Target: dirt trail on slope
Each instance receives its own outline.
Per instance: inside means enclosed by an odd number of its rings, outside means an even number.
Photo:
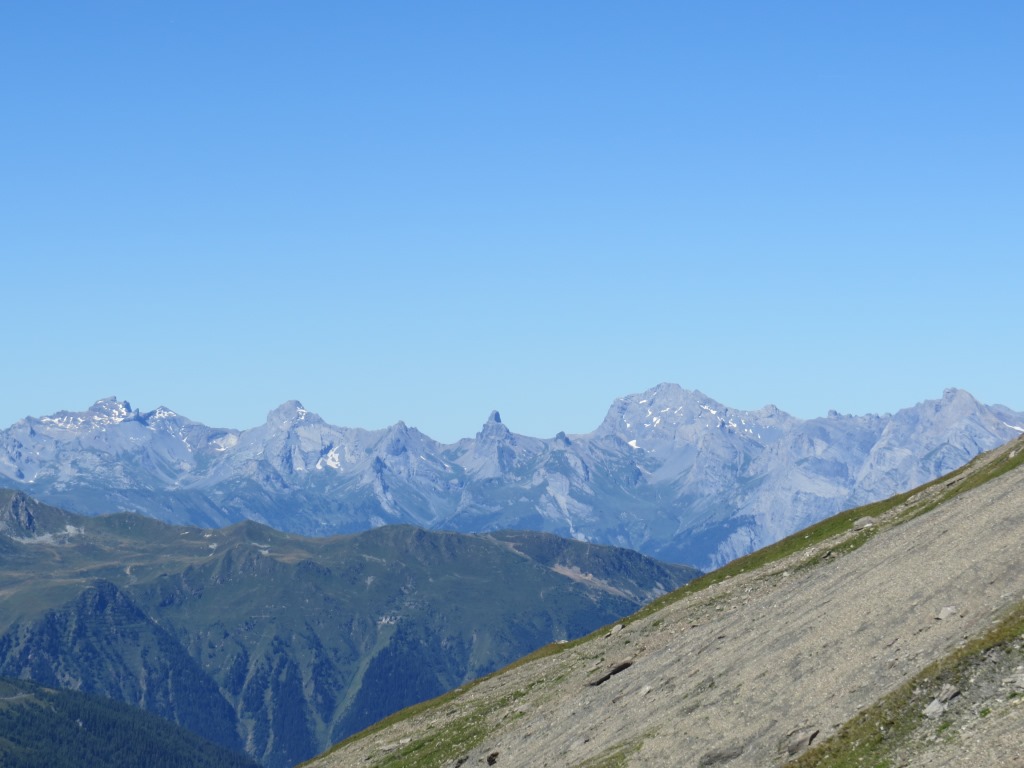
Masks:
[[[1024,467],[957,496],[928,513],[877,535],[851,554],[827,554],[837,546],[835,540],[703,590],[608,635],[553,656],[520,666],[474,687],[454,701],[355,742],[316,763],[323,766],[381,765],[395,759],[403,746],[445,737],[445,729],[479,711],[489,734],[480,745],[440,764],[455,766],[597,766],[608,765],[741,768],[780,765],[810,741],[817,742],[833,734],[843,722],[963,642],[987,629],[1007,606],[1024,599]],[[1003,757],[1020,747],[1009,729]],[[954,754],[944,762],[924,762],[920,765],[959,765]]]

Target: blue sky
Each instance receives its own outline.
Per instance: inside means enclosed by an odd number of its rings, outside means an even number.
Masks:
[[[0,390],[0,426],[116,395],[147,411],[161,404],[212,426],[252,427],[283,400],[296,398],[334,424],[377,428],[402,420],[443,441],[472,435],[495,407],[515,432],[540,436],[593,430],[614,398],[670,380],[742,409],[773,403],[798,416],[892,411],[962,386],[983,401],[1024,409],[1021,296],[1024,282],[1024,4],[1005,3],[389,2],[41,2],[0,4],[0,282],[8,363]]]

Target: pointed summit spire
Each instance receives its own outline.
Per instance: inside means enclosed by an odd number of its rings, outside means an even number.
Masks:
[[[477,440],[485,443],[513,439],[510,430],[502,423],[500,415],[497,410],[493,410],[487,420],[483,425],[480,432],[477,433]]]

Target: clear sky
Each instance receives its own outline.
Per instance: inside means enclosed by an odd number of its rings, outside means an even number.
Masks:
[[[544,437],[595,429],[613,399],[669,380],[744,410],[772,403],[800,417],[892,411],[962,386],[981,400],[1024,410],[1024,247],[1024,3],[1014,2],[448,2],[134,2],[33,2],[0,3],[0,305],[6,361],[0,381],[0,426],[115,395],[146,411],[162,404],[210,426],[252,427],[283,400],[298,399],[333,424],[377,428],[402,420],[445,442],[474,434],[493,408],[515,432]]]

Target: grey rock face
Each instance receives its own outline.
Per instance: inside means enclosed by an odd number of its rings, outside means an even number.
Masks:
[[[1024,431],[1024,414],[981,404],[963,390],[947,389],[943,396],[885,416],[829,416],[803,422],[770,405],[752,412],[732,409],[699,392],[664,383],[645,392],[615,400],[600,426],[591,433],[542,439],[514,434],[494,411],[476,436],[445,446],[401,422],[382,430],[335,427],[293,400],[272,411],[264,425],[244,431],[206,427],[162,407],[145,414],[114,398],[102,399],[86,411],[23,419],[0,433],[0,483],[88,515],[121,510],[136,511],[171,522],[218,526],[249,519],[310,536],[352,532],[392,522],[468,532],[515,528],[545,531],[583,540],[629,547],[663,559],[712,567],[738,557],[845,508],[892,495],[943,474]]]

